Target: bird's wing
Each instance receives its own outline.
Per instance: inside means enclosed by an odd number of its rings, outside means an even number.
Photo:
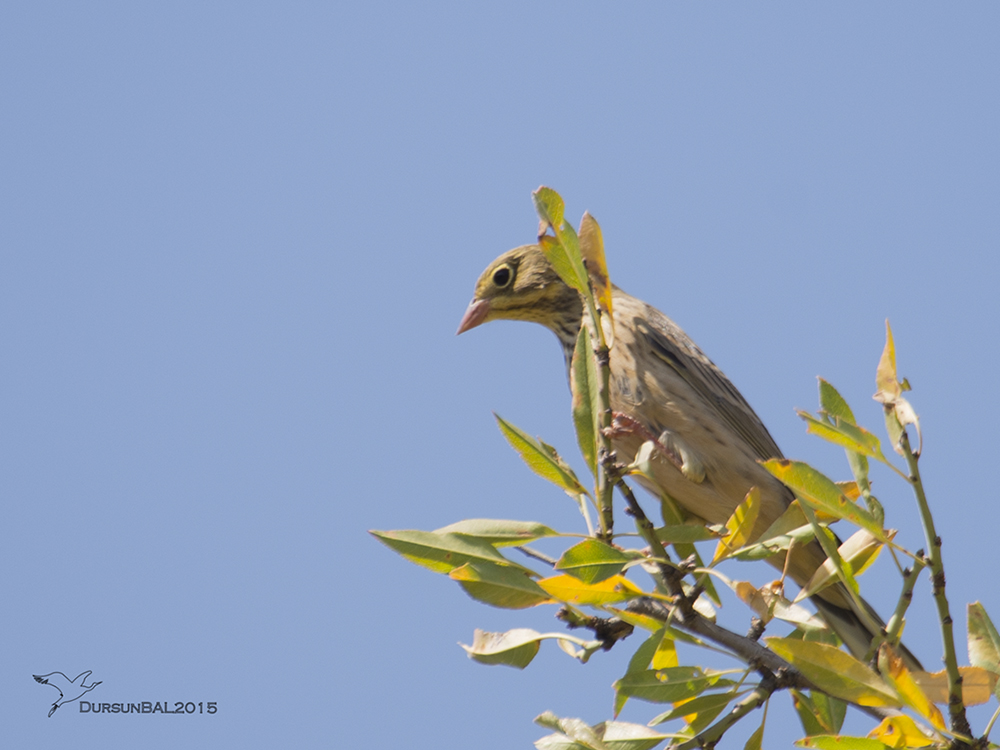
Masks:
[[[63,698],[64,693],[61,687],[57,684],[52,682],[48,678],[58,675],[62,677],[68,682],[68,677],[60,672],[55,672],[47,675],[40,676],[38,675],[33,675],[34,679],[39,683],[49,685],[56,689],[60,694]]]
[[[92,669],[84,672],[79,675],[72,681],[74,684],[78,684],[82,685],[85,680],[88,676],[92,674]]]
[[[736,388],[680,328],[662,313],[646,304],[646,314],[641,318],[636,318],[634,324],[637,335],[643,336],[649,344],[649,350],[670,367],[702,397],[705,403],[714,409],[724,423],[750,446],[761,460],[779,457],[783,454],[759,418]]]

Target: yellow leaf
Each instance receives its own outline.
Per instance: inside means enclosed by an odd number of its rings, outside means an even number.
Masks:
[[[846,497],[853,502],[857,502],[861,495],[860,489],[856,481],[841,481],[835,483],[841,490]]]
[[[559,601],[580,606],[587,605],[597,606],[625,601],[632,598],[646,594],[620,574],[595,584],[586,584],[571,575],[560,575],[540,580],[536,583],[548,594]]]
[[[929,737],[922,732],[912,718],[902,714],[900,715],[886,718],[874,729],[868,734],[868,738],[877,739],[892,748],[920,748],[928,746],[934,743],[934,738]]]
[[[996,686],[997,680],[997,675],[979,667],[962,666],[959,670],[963,678],[962,686],[963,701],[966,706],[980,705],[989,701]],[[914,672],[912,676],[914,680],[933,703],[940,704],[948,704],[948,680],[946,670],[934,673]]]
[[[943,714],[930,700],[915,680],[897,653],[887,644],[883,644],[879,649],[878,658],[879,669],[883,677],[904,703],[929,721],[938,729],[946,729]]]
[[[834,482],[807,464],[786,459],[770,459],[762,464],[768,471],[794,491],[798,498],[815,510],[827,512],[837,518],[845,519],[869,531],[878,539],[886,541],[885,532],[870,512],[852,502]]]
[[[885,745],[881,741],[867,738],[839,735],[814,735],[800,739],[794,743],[797,747],[808,748],[814,748],[818,750],[885,750]]]
[[[711,564],[713,566],[736,550],[744,546],[750,539],[759,514],[760,504],[760,490],[756,487],[752,487],[741,504],[736,509],[726,524],[727,534],[720,540]]]
[[[599,223],[586,211],[581,219],[579,236],[580,248],[593,288],[598,307],[608,318],[612,320],[612,297],[611,286],[607,269],[604,250],[602,234]]]
[[[760,591],[750,583],[745,581],[734,582],[733,588],[738,597],[755,612],[762,619],[765,624],[772,619],[768,603]]]
[[[876,673],[852,656],[834,647],[819,643],[787,638],[770,637],[765,639],[771,649],[798,669],[821,690],[837,698],[863,706],[882,706],[899,707],[901,702]]]
[[[680,666],[674,640],[668,636],[664,628],[664,633],[654,653],[651,664],[652,669],[661,669]]]
[[[886,320],[886,343],[877,368],[876,379],[878,393],[875,399],[889,404],[901,395],[902,390],[897,378],[895,350],[891,328],[888,320]],[[883,394],[886,401],[878,397]]]

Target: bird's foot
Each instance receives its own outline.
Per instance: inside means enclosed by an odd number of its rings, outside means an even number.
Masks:
[[[626,414],[619,412],[613,412],[611,425],[603,431],[606,436],[612,439],[634,435],[636,435],[646,440],[655,440],[655,437],[644,425],[634,418]]]
[[[648,460],[651,452],[661,455],[669,461],[678,469],[683,471],[685,462],[683,457],[674,447],[670,441],[665,442],[660,439],[664,436],[656,436],[640,422],[629,415],[618,412],[613,412],[611,426],[603,431],[612,440],[628,436],[638,436],[646,443],[650,444],[652,451],[645,449],[646,455],[644,460]],[[640,454],[644,453],[644,449],[640,449]],[[640,461],[639,454],[635,460]]]

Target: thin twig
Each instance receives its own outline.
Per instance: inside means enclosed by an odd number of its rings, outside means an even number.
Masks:
[[[606,651],[610,650],[617,641],[626,638],[634,632],[634,626],[616,617],[610,618],[582,615],[568,607],[563,607],[557,613],[556,617],[566,623],[567,627],[571,629],[578,628],[585,628],[593,631],[597,640],[601,642],[601,648]]]
[[[596,362],[599,380],[600,424],[597,431],[598,447],[598,454],[611,455],[612,450],[611,440],[608,431],[611,425],[612,415],[610,400],[610,351],[604,336],[599,313],[593,302],[594,292],[588,276],[589,295],[582,295],[591,323],[593,352]],[[614,481],[603,462],[598,462],[602,465],[598,472],[596,492],[599,511],[601,532],[604,540],[610,543],[613,537],[614,520],[613,515],[613,501]]]
[[[998,708],[993,715],[989,721],[984,732],[982,739],[983,741],[987,741],[990,733],[994,724],[1000,716],[1000,708]]]
[[[617,476],[615,484],[626,501],[630,513],[634,518],[637,529],[649,548],[651,556],[658,566],[661,582],[673,596],[679,593],[682,597],[684,593],[680,585],[680,579],[676,570],[673,566],[669,556],[656,535],[654,525],[644,513],[629,485],[621,478]],[[605,472],[617,474],[617,470],[614,466],[612,456],[605,454],[602,462],[605,467]],[[677,583],[672,588],[672,583]]]
[[[919,472],[918,457],[912,450],[905,428],[899,440],[899,445],[907,462],[910,473],[909,479],[916,497],[929,551],[932,589],[940,620],[944,652],[944,659],[949,685],[949,699],[948,704],[952,732],[969,737],[972,733],[967,717],[962,694],[962,677],[959,671],[953,633],[953,623],[945,591],[945,576],[941,551],[941,539],[936,533],[934,523]]]
[[[546,564],[553,568],[556,564],[557,560],[524,545],[514,547],[523,554]]]
[[[921,571],[927,565],[922,559],[914,562],[913,568],[908,568],[903,571],[903,587],[895,610],[886,627],[886,639],[892,646],[898,646],[904,622],[904,616],[912,601],[913,589]]]

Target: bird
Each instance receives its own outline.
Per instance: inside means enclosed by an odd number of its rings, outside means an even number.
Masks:
[[[64,674],[60,672],[55,672],[44,675],[32,675],[37,683],[50,685],[60,691],[60,697],[52,706],[48,714],[50,718],[62,704],[71,702],[78,699],[101,683],[100,680],[89,685],[85,685],[86,678],[93,673],[91,669],[71,680]]]
[[[661,311],[611,285],[614,340],[610,353],[610,403],[613,415],[634,427],[613,432],[612,445],[616,455],[629,461],[651,436],[657,440],[661,448],[652,464],[652,476],[637,475],[637,480],[655,495],[667,494],[691,516],[707,524],[725,524],[753,486],[760,491],[760,510],[750,541],[759,537],[795,499],[793,492],[763,467],[760,462],[783,457],[779,447],[753,409],[726,376],[678,326]],[[506,252],[490,263],[477,281],[473,297],[459,325],[457,335],[494,320],[519,320],[541,324],[556,334],[569,369],[583,317],[583,302],[580,294],[561,279],[538,245],[525,245]],[[822,617],[855,656],[863,659],[877,633],[871,632],[857,612],[858,605],[839,582],[810,597]],[[782,553],[768,559],[803,587],[827,558],[818,542],[793,547],[790,561]],[[923,671],[919,662],[905,647],[899,647],[907,667]],[[883,625],[872,607],[862,600],[869,620]]]

